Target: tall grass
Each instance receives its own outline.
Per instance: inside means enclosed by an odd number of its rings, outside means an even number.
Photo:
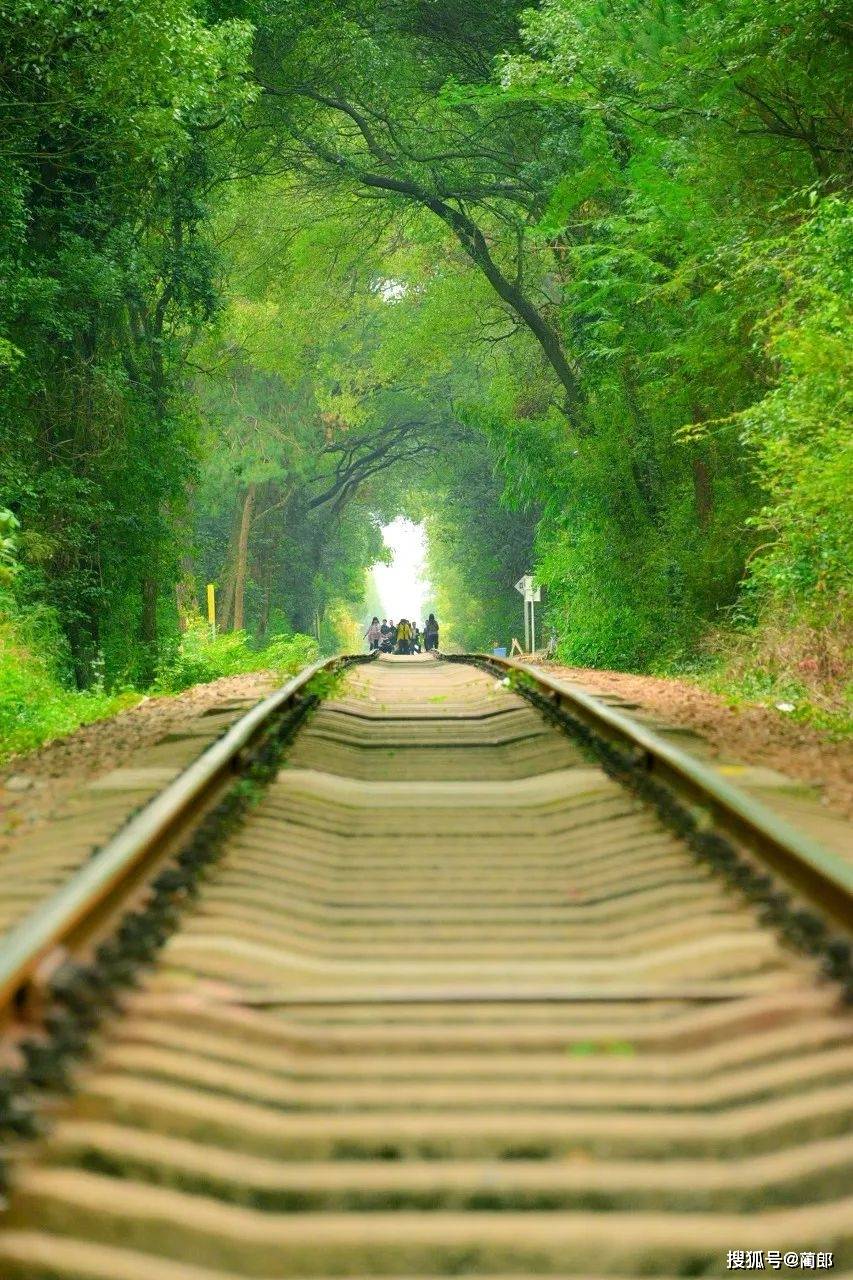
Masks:
[[[21,620],[11,612],[0,616],[0,763],[72,732],[81,725],[110,716],[139,702],[146,693],[173,694],[196,684],[243,673],[270,670],[282,675],[293,674],[317,657],[317,643],[310,637],[298,634],[274,636],[263,648],[253,648],[244,632],[211,637],[206,625],[194,624],[168,648],[151,690],[126,689],[106,690],[101,683],[83,691],[69,688],[51,651],[50,631],[29,635]]]
[[[299,633],[272,636],[264,647],[253,648],[249,637],[242,631],[222,634],[212,637],[206,624],[198,622],[189,626],[167,653],[160,666],[154,688],[158,692],[174,693],[196,684],[209,682],[222,677],[266,670],[270,670],[282,675],[293,674],[318,657],[317,642],[311,637]]]
[[[85,691],[70,690],[62,684],[50,660],[22,638],[14,622],[0,618],[0,762],[70,733],[79,726],[114,714],[139,701],[142,695],[135,691],[108,692],[99,686]]]

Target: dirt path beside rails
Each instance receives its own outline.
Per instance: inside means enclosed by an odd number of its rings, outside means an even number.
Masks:
[[[93,722],[39,749],[8,761],[0,770],[0,853],[52,817],[66,800],[91,781],[130,761],[134,754],[168,736],[186,730],[190,723],[216,708],[256,701],[266,695],[279,681],[273,673],[262,672],[229,677],[192,687],[175,696],[152,697],[113,717]],[[242,708],[236,705],[235,716]]]
[[[691,730],[703,741],[706,750],[701,753],[711,760],[728,760],[763,766],[820,789],[820,804],[837,814],[853,818],[853,742],[833,740],[828,734],[802,724],[779,710],[754,705],[732,706],[725,698],[687,680],[572,667],[544,662],[535,665],[557,677],[576,683],[596,695],[603,696],[636,717]]]

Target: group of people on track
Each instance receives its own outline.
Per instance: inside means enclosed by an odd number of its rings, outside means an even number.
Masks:
[[[396,624],[392,619],[379,621],[378,617],[374,616],[364,637],[368,643],[369,651],[408,655],[435,650],[438,646],[439,632],[439,624],[432,612],[421,629],[417,622],[401,618]]]

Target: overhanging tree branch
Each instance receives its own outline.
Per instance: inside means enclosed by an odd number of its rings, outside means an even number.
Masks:
[[[439,185],[434,191],[407,174],[403,176],[382,171],[398,165],[398,158],[386,149],[361,111],[342,97],[324,94],[312,89],[298,88],[286,92],[264,83],[263,90],[272,97],[303,96],[343,115],[352,122],[369,156],[378,163],[378,167],[367,167],[355,157],[346,156],[291,126],[291,135],[316,159],[365,188],[400,196],[429,210],[451,230],[464,252],[485,277],[498,295],[514,312],[533,335],[562,385],[565,395],[564,411],[578,426],[584,399],[581,385],[563,347],[561,337],[521,288],[517,268],[515,281],[509,277],[494,258],[483,230],[463,205],[467,199],[486,199],[490,194],[511,198],[519,191],[504,184],[488,183],[462,191]]]

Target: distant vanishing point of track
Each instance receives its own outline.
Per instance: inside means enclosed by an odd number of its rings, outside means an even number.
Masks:
[[[242,791],[253,803],[230,810],[224,776],[197,809],[201,834],[148,835],[147,867],[116,858],[88,932],[82,888],[74,925],[43,917],[39,944],[28,953],[26,923],[7,966],[5,1125],[11,1170],[8,1212],[0,1225],[0,1275],[6,1280],[269,1280],[309,1277],[726,1275],[728,1250],[833,1252],[833,1277],[853,1269],[853,1023],[842,992],[850,977],[844,918],[850,892],[831,860],[785,848],[784,834],[749,834],[750,812],[726,820],[723,799],[702,806],[701,781],[657,775],[651,753],[597,739],[592,708],[573,741],[558,721],[567,712],[556,693],[525,677],[517,690],[500,683],[503,672],[425,658],[384,659],[351,667],[293,736],[280,760],[268,751],[265,781]],[[122,894],[134,912],[121,923]]]

